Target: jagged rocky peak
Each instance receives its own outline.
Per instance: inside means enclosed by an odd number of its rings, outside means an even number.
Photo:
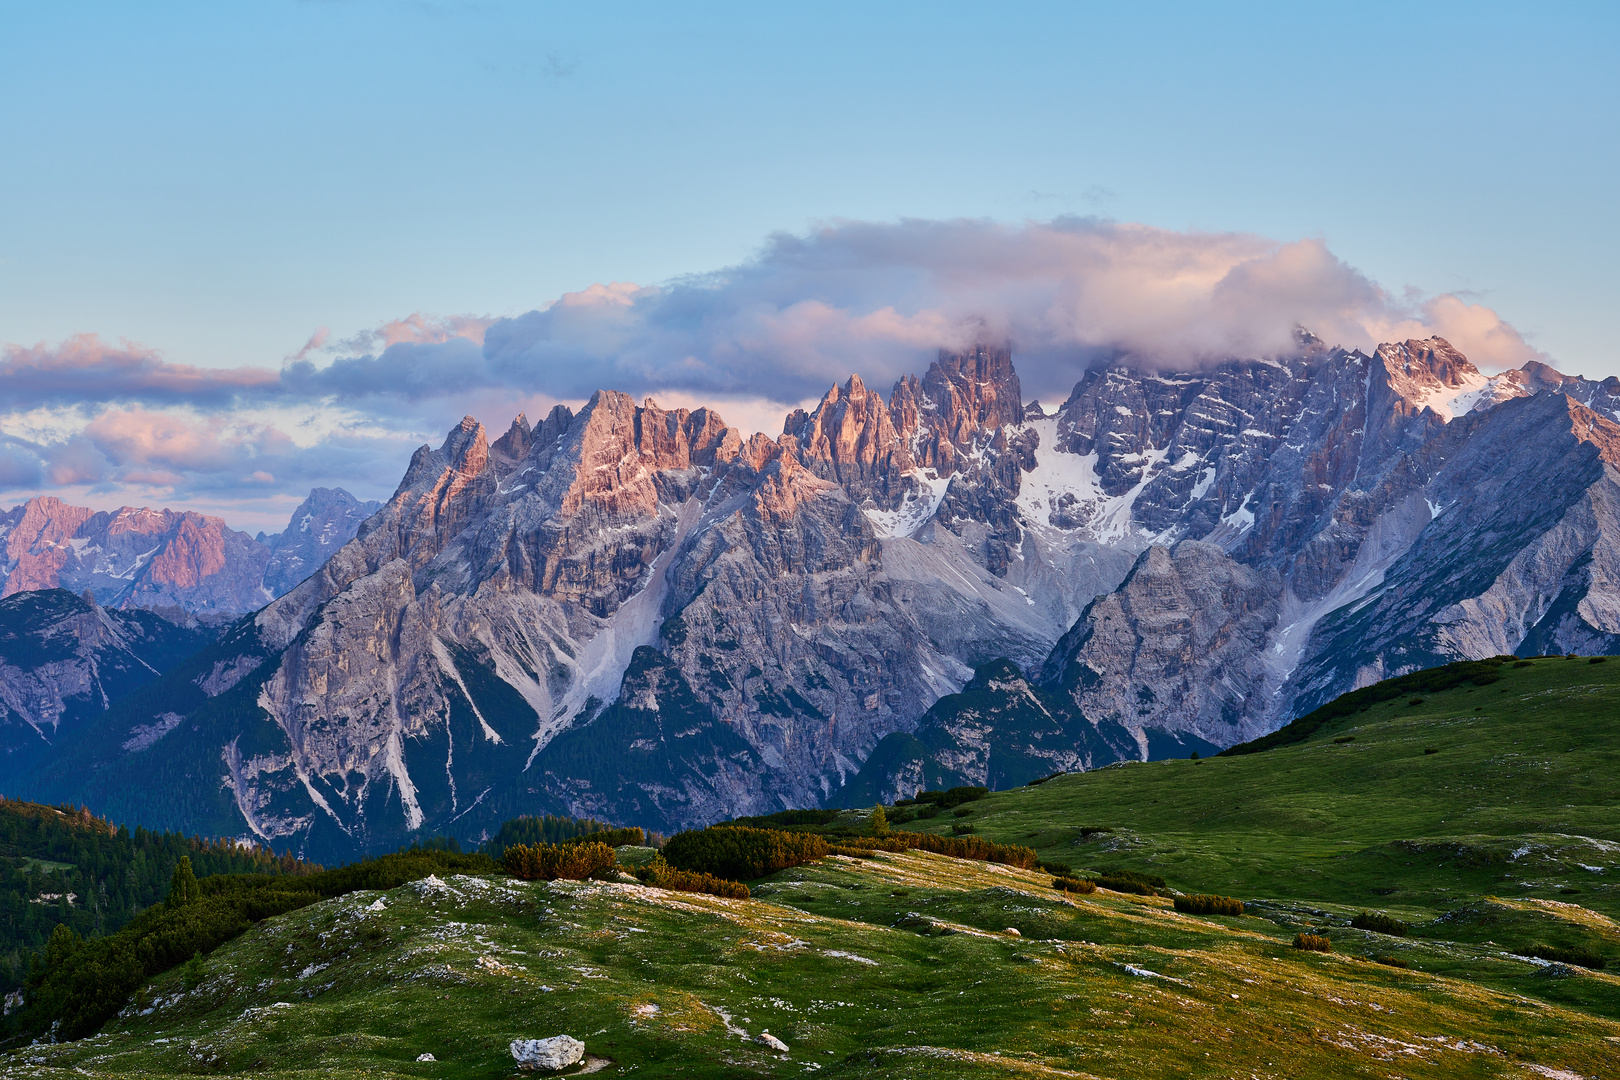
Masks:
[[[1511,371],[1488,377],[1446,340],[1437,336],[1426,339],[1383,344],[1375,351],[1374,368],[1398,404],[1396,409],[1416,415],[1430,408],[1444,423],[1473,411],[1487,409],[1506,400],[1534,393],[1522,371]]]
[[[345,489],[317,487],[294,511],[285,530],[274,537],[259,537],[274,552],[264,575],[264,587],[270,597],[283,595],[316,571],[338,550],[354,536],[363,522],[381,507],[377,501],[361,501]]]
[[[525,414],[520,412],[514,419],[507,432],[492,444],[491,451],[505,463],[514,463],[526,456],[533,443],[533,430]]]
[[[639,407],[628,395],[612,391],[597,391],[553,448],[536,444],[535,466],[547,474],[535,483],[535,491],[566,516],[586,511],[609,516],[656,516],[660,501],[681,502],[691,494],[691,485],[671,484],[660,474],[725,463],[736,457],[741,445],[740,436],[711,409],[665,411],[649,398]]]
[[[801,463],[817,475],[883,499],[892,495],[893,482],[914,467],[906,440],[897,430],[889,407],[878,393],[868,389],[858,375],[852,375],[842,387],[832,386],[812,414],[795,409],[784,422],[784,440],[790,440]]]
[[[1010,347],[992,348],[982,344],[961,353],[942,351],[923,379],[923,388],[938,415],[949,420],[951,437],[960,445],[965,445],[972,436],[984,431],[1023,422],[1019,379],[1013,369]]]
[[[0,596],[60,587],[75,591],[93,587],[101,601],[116,608],[178,606],[190,611],[239,612],[254,609],[269,598],[262,590],[262,573],[270,557],[269,550],[244,533],[229,529],[221,519],[192,512],[123,507],[111,513],[70,506],[53,496],[35,498],[0,517],[0,534],[5,540],[5,557],[0,563]]]

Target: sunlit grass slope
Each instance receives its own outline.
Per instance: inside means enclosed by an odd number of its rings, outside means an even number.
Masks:
[[[330,901],[260,925],[208,958],[189,993],[183,970],[159,979],[142,1014],[125,1016],[85,1043],[27,1049],[10,1058],[12,1075],[175,1076],[187,1075],[485,1077],[513,1075],[509,1040],[568,1033],[582,1039],[600,1075],[906,1077],[1389,1077],[1529,1077],[1528,1064],[1600,1077],[1620,1040],[1620,1023],[1442,975],[1393,968],[1345,954],[1308,954],[1289,948],[1292,928],[1260,917],[1202,918],[1176,914],[1166,899],[1115,894],[1059,895],[1044,874],[907,852],[860,861],[837,857],[781,874],[746,902],[666,892],[632,885],[453,877]],[[790,1047],[781,1055],[756,1041],[766,1029]],[[1580,976],[1614,990],[1613,976]]]
[[[966,819],[986,838],[1034,846],[1043,858],[1072,863],[1076,869],[1124,866],[1163,875],[1173,887],[1239,895],[1393,907],[1417,917],[1438,905],[1486,894],[1571,901],[1614,915],[1620,907],[1620,662],[1554,659],[1500,667],[1500,682],[1390,700],[1328,723],[1305,741],[1254,754],[1116,766],[993,795],[973,804],[963,820],[948,815],[907,824],[905,828],[943,832]]]

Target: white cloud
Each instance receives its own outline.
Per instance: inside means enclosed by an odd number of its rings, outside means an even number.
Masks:
[[[1014,224],[976,220],[831,223],[806,234],[772,236],[753,260],[653,287],[621,282],[591,285],[513,319],[412,314],[338,342],[322,327],[278,371],[256,368],[211,369],[170,364],[151,348],[81,336],[60,344],[0,347],[0,487],[12,494],[43,486],[220,505],[293,497],[314,484],[345,486],[366,498],[387,495],[414,445],[434,441],[465,412],[480,417],[496,436],[519,408],[537,419],[559,400],[576,406],[600,387],[656,398],[667,406],[712,405],[735,426],[777,433],[783,413],[855,372],[883,391],[903,374],[923,372],[938,348],[1010,342],[1027,396],[1062,399],[1088,364],[1115,357],[1167,368],[1289,350],[1298,325],[1333,343],[1369,349],[1381,341],[1441,334],[1486,368],[1513,367],[1539,354],[1492,309],[1453,295],[1393,295],[1312,239],[1281,242],[1250,234],[1183,232],[1085,218]]]

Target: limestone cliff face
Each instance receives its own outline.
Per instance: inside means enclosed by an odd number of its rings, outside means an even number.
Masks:
[[[195,780],[230,808],[223,823],[328,859],[446,829],[472,838],[514,812],[563,811],[670,829],[779,807],[905,792],[905,784],[953,778],[997,785],[1117,759],[1211,750],[1274,728],[1323,696],[1427,662],[1520,649],[1620,647],[1618,437],[1603,388],[1538,366],[1487,377],[1439,338],[1346,352],[1302,335],[1295,354],[1168,374],[1115,366],[1089,372],[1056,412],[1025,406],[1006,350],[942,354],[922,377],[901,379],[886,399],[853,376],[809,411],[789,415],[780,438],[743,437],[710,410],[671,410],[602,390],[576,414],[560,406],[536,426],[520,416],[494,442],[472,417],[415,454],[397,491],[323,565],[187,668],[183,729],[138,752],[211,763]],[[160,719],[113,709],[103,743]]]
[[[179,625],[148,612],[108,610],[62,589],[22,592],[0,600],[0,755],[7,770],[23,769],[45,756],[49,748],[64,745],[115,699],[146,684],[212,638],[212,631],[197,624]]]

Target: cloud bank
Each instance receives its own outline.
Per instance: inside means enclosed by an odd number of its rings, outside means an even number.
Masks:
[[[1251,234],[1179,232],[1142,225],[1067,218],[1013,225],[977,220],[832,223],[803,235],[776,235],[746,263],[657,285],[596,284],[514,318],[410,316],[338,341],[323,327],[276,370],[260,367],[202,368],[170,363],[150,348],[83,335],[54,346],[5,346],[0,356],[0,491],[71,485],[108,491],[138,488],[182,498],[220,498],[234,488],[245,503],[272,490],[289,499],[314,483],[340,483],[385,495],[412,445],[433,437],[469,410],[496,428],[519,408],[582,400],[599,387],[716,405],[771,430],[781,408],[816,396],[854,371],[879,387],[926,367],[937,348],[1008,342],[1029,395],[1061,399],[1088,364],[1119,358],[1166,368],[1287,352],[1300,325],[1332,343],[1369,349],[1379,342],[1440,334],[1488,370],[1518,365],[1540,355],[1491,309],[1458,296],[1393,294],[1335,256],[1320,239],[1282,242]]]

